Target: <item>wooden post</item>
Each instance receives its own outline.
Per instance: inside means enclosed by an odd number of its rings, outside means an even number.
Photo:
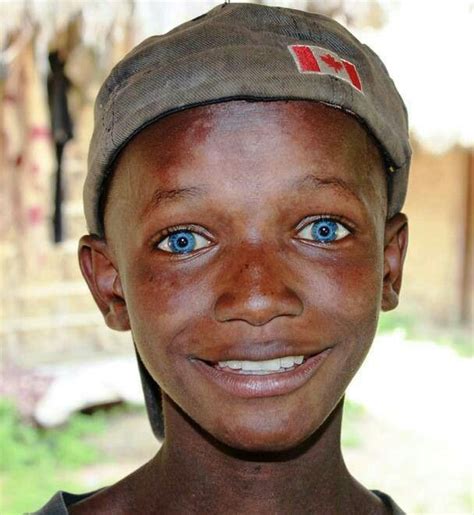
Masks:
[[[474,257],[474,150],[469,150],[468,154],[465,179],[464,232],[462,255],[462,272],[460,308],[460,322],[464,325],[469,325],[473,323],[474,315],[473,311],[474,267],[473,263]]]

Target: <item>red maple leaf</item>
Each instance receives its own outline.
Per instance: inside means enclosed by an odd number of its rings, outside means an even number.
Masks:
[[[328,54],[321,56],[321,58],[328,67],[333,68],[336,72],[337,74],[343,67],[343,66],[340,61],[336,60],[332,55]]]

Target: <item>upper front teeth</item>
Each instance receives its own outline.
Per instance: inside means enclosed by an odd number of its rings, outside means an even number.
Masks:
[[[221,367],[227,367],[236,370],[255,372],[277,371],[282,368],[284,369],[291,368],[295,365],[301,364],[304,359],[304,355],[298,356],[286,356],[281,358],[277,358],[269,360],[256,361],[238,360],[221,361],[217,363]]]

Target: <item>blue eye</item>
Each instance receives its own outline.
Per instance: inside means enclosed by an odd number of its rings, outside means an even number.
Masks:
[[[207,239],[193,231],[187,230],[179,230],[174,232],[159,242],[158,248],[164,251],[177,254],[187,254],[205,247],[209,246],[211,242]]]
[[[324,218],[311,223],[306,226],[298,233],[302,238],[315,241],[319,243],[330,243],[334,241],[339,240],[347,236],[350,232],[345,226],[331,218]]]

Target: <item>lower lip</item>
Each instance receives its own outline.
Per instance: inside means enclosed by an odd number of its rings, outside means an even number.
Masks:
[[[309,358],[302,364],[288,371],[264,375],[254,375],[231,372],[224,369],[216,368],[200,360],[193,360],[193,364],[198,368],[198,370],[214,383],[230,394],[238,397],[247,398],[260,398],[284,395],[290,393],[304,385],[311,378],[330,352],[331,347]]]

